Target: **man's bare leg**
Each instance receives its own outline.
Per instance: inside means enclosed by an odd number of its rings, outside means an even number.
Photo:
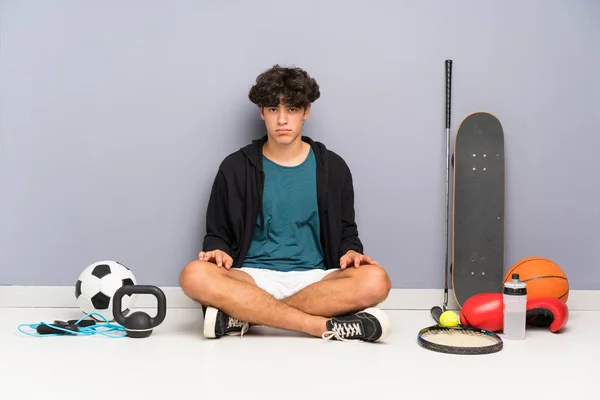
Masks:
[[[276,328],[298,331],[314,336],[321,336],[326,330],[326,324],[327,318],[311,315],[294,308],[278,300],[256,285],[250,276],[241,271],[232,269],[228,270],[213,263],[202,261],[192,261],[183,270],[180,277],[180,284],[185,294],[206,306],[211,306],[220,310],[230,316],[245,322]]]
[[[325,276],[322,280],[311,285],[283,300],[284,303],[305,313],[318,316],[329,317],[359,311],[376,305],[384,301],[387,297],[391,288],[390,280],[384,269],[377,265],[362,265],[357,268],[353,267],[335,271]]]

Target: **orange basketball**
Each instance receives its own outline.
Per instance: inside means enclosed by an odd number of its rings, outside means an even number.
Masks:
[[[562,300],[566,303],[569,295],[569,285],[567,277],[563,270],[556,264],[550,260],[542,257],[528,257],[519,261],[512,266],[505,276],[504,282],[510,281],[513,273],[519,274],[519,278],[527,285],[527,294],[528,298],[552,297]]]

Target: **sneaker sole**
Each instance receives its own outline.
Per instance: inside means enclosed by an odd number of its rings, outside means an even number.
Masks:
[[[388,337],[391,332],[391,324],[389,318],[385,312],[378,308],[369,308],[363,311],[373,315],[377,318],[380,323],[382,330],[382,335],[374,342],[382,342]]]
[[[213,307],[207,307],[204,320],[204,324],[203,333],[206,338],[216,338],[215,327],[217,316],[219,310]]]

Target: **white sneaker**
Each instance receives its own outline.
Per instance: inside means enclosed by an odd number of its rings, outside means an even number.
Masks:
[[[207,338],[218,338],[227,335],[242,335],[248,331],[250,324],[248,323],[229,316],[220,310],[210,306],[205,310],[204,327],[204,336]]]

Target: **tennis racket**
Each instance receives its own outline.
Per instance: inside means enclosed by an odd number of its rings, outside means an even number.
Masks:
[[[418,342],[423,348],[437,352],[462,355],[476,355],[496,353],[503,349],[503,342],[500,336],[491,331],[470,327],[456,326],[458,327],[443,327],[435,325],[421,329],[418,334]]]

